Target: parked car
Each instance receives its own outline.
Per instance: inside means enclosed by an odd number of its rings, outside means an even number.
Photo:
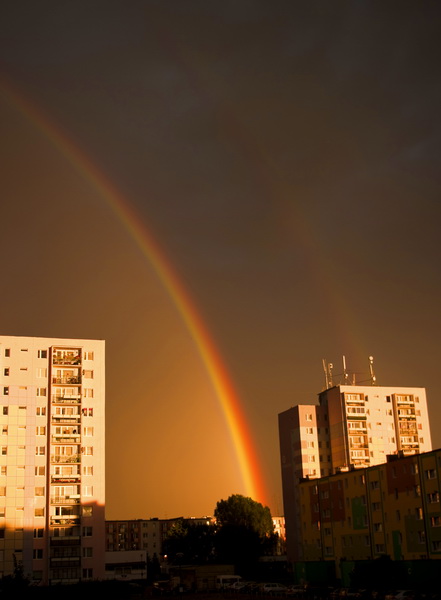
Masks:
[[[260,586],[260,591],[265,594],[275,595],[279,595],[286,594],[287,588],[285,585],[278,583],[265,583]]]

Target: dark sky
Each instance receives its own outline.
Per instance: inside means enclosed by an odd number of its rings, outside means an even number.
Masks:
[[[219,405],[189,334],[151,265],[89,177],[76,167],[50,133],[55,129],[104,177],[157,240],[192,298],[223,358],[240,397],[259,451],[273,513],[281,513],[277,414],[295,404],[314,402],[324,383],[322,359],[334,362],[337,375],[344,355],[358,382],[368,378],[368,355],[373,355],[378,384],[427,387],[434,447],[441,447],[439,391],[441,315],[440,237],[441,197],[441,157],[440,2],[301,1],[43,1],[3,0],[0,7],[0,185],[2,205],[0,324],[1,334],[96,338],[107,340],[107,518],[124,518],[212,514],[217,500],[243,491],[234,453]]]

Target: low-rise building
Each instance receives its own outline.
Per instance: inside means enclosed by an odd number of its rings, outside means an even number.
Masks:
[[[440,498],[441,476],[441,449],[420,454],[388,456],[385,463],[365,468],[350,469],[317,479],[304,478],[299,484],[299,520],[304,562],[325,561],[334,562],[336,569],[336,577],[340,576],[339,568],[344,561],[367,561],[386,556],[398,561],[417,561],[430,559],[441,560],[441,511]]]

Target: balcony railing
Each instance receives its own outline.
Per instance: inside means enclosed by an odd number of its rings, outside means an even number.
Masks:
[[[81,437],[79,433],[77,434],[68,434],[52,435],[51,438],[52,443],[79,443],[80,437]]]
[[[65,357],[53,357],[53,361],[52,361],[54,365],[80,365],[81,361],[80,357],[73,357],[67,356]]]
[[[79,421],[81,415],[78,413],[70,415],[58,414],[57,415],[56,413],[51,415],[52,419],[57,419],[57,423],[63,424],[61,423],[70,424]]]
[[[75,483],[79,481],[81,477],[80,473],[76,473],[78,474],[72,474],[68,476],[64,475],[52,475],[51,478],[51,483]]]

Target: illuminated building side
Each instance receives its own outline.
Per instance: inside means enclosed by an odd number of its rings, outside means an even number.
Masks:
[[[67,583],[104,578],[105,449],[104,445],[105,389],[105,346],[104,341],[0,336],[0,418],[1,422],[0,489],[0,570],[2,576],[13,574],[16,565],[22,566],[25,576],[45,584]]]

